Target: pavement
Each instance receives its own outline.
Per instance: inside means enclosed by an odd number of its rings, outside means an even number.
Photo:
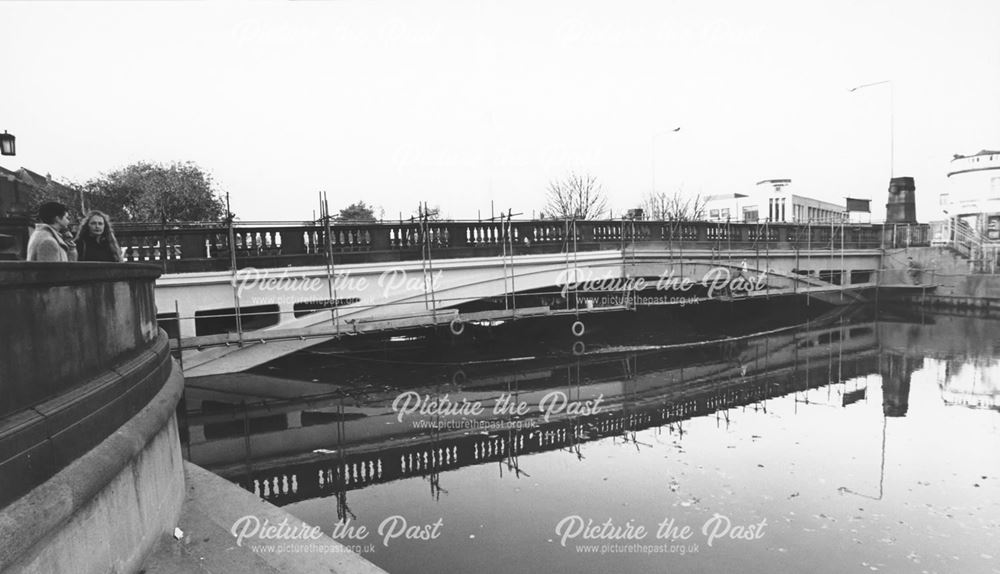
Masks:
[[[290,527],[306,525],[282,509],[262,500],[253,494],[198,466],[185,461],[186,495],[178,526],[183,533],[181,537],[165,536],[140,570],[140,574],[234,574],[257,573],[297,574],[387,574],[383,570],[324,534],[319,538],[307,540],[283,540],[248,538],[239,545],[231,530],[238,519],[248,516],[276,525],[285,520]],[[263,551],[265,546],[272,551]]]

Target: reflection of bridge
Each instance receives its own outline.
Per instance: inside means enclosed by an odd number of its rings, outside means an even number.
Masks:
[[[411,420],[396,425],[390,396],[310,398],[223,410],[219,394],[189,392],[189,401],[211,396],[215,408],[191,415],[190,457],[227,477],[238,478],[243,486],[278,505],[412,476],[430,476],[433,485],[440,471],[487,462],[503,462],[516,473],[518,455],[566,448],[575,449],[587,441],[673,423],[881,372],[878,323],[828,325],[693,348],[587,356],[555,366],[526,365],[504,380],[471,378],[457,390],[449,389],[453,401],[480,400],[487,405],[502,392],[516,392],[519,399],[531,404],[548,391],[562,389],[583,400],[602,392],[610,409],[592,416],[563,418],[547,423],[538,419],[497,419],[508,424],[503,430],[488,432],[428,431],[415,428]],[[417,392],[434,395],[436,389],[416,388]]]
[[[160,319],[180,338],[189,377],[240,371],[342,334],[448,324],[454,321],[489,320],[626,309],[645,304],[689,304],[692,300],[807,295],[834,301],[848,301],[880,284],[883,247],[926,243],[926,226],[739,224],[699,222],[562,221],[424,222],[393,224],[343,224],[334,226],[250,225],[230,229],[197,227],[123,229],[120,237],[131,259],[159,261],[169,273],[156,284]]]

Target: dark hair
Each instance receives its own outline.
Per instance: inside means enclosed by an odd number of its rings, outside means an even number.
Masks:
[[[56,218],[63,217],[68,211],[66,206],[57,202],[48,202],[41,205],[38,212],[38,219],[43,223],[48,224],[52,224]]]

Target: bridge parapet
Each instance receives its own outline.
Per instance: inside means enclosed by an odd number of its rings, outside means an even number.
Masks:
[[[231,256],[235,251],[237,267],[276,267],[325,265],[329,248],[336,264],[417,260],[426,258],[452,258],[496,256],[513,251],[520,255],[615,249],[637,246],[667,244],[682,249],[814,249],[823,247],[852,249],[929,245],[930,236],[927,224],[883,225],[749,223],[607,220],[516,220],[512,221],[340,222],[327,226],[313,222],[239,222],[234,225],[232,247],[226,225],[214,223],[120,224],[117,233],[127,261],[157,263],[168,273],[228,270],[231,266]]]

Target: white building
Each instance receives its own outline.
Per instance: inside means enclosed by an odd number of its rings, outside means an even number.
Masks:
[[[792,193],[791,179],[771,179],[758,182],[747,194],[739,193],[709,196],[706,200],[706,219],[713,221],[752,222],[762,221],[799,223],[823,223],[844,221],[846,212],[845,206],[811,198],[800,194]]]
[[[992,240],[1000,240],[1000,151],[982,150],[974,155],[966,156],[956,154],[951,162],[948,178],[947,192],[940,194],[940,206],[943,212],[950,217],[958,217],[964,220],[975,230]]]

